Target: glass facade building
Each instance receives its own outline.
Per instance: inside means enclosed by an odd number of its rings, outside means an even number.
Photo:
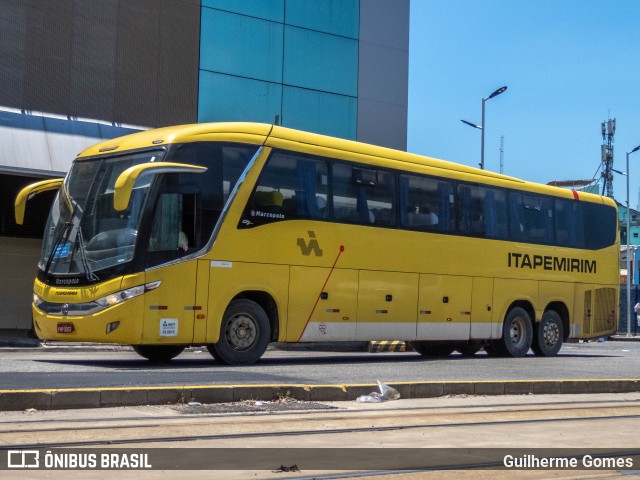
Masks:
[[[198,116],[198,122],[235,120],[274,123],[277,116],[281,125],[351,139],[357,138],[358,60],[360,0],[317,0],[313,1],[289,0],[237,1],[202,0],[201,23]]]

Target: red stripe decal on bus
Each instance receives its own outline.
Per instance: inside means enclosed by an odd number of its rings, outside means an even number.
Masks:
[[[344,245],[340,245],[339,251],[337,256],[333,264],[323,285],[318,295],[315,303],[309,315],[304,327],[301,332],[299,339],[298,337],[298,343],[303,335],[314,312],[321,297],[322,292],[324,292],[327,284],[330,278],[341,255],[345,249]]]
[[[571,190],[571,191],[573,194],[573,196],[575,200],[579,200],[579,195],[577,191],[575,190]]]

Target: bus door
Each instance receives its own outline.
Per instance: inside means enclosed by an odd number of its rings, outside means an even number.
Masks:
[[[193,237],[195,217],[192,212],[195,201],[195,193],[185,193],[166,191],[160,193],[154,212],[153,222],[145,255],[145,260],[147,268],[145,276],[146,285],[151,289],[145,293],[145,316],[142,343],[189,344],[194,340],[194,327],[195,315],[206,307],[206,301],[198,303],[197,293],[198,263],[196,259],[181,262],[181,258],[193,252]],[[207,295],[201,292],[198,296]]]
[[[355,340],[356,326],[358,279],[358,274],[357,270],[293,266],[290,269],[289,306],[286,341],[351,341]]]
[[[417,332],[417,340],[466,340],[470,339],[471,323],[472,278],[464,276],[439,275],[423,274],[420,279]]]
[[[416,340],[416,311],[418,300],[418,289],[419,275],[411,273],[368,271],[362,270],[359,275],[358,306],[358,318],[356,332],[356,340]]]

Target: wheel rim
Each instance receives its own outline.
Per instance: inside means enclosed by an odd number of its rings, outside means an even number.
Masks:
[[[244,313],[233,316],[228,323],[226,329],[226,338],[229,345],[232,349],[240,351],[249,349],[254,343],[257,337],[257,323],[254,318]]]
[[[560,336],[560,331],[558,325],[554,322],[546,322],[543,327],[543,340],[545,344],[550,347],[554,346],[558,343]]]
[[[525,321],[523,317],[517,317],[511,321],[509,332],[509,337],[512,344],[517,348],[524,347],[526,338],[526,330]]]

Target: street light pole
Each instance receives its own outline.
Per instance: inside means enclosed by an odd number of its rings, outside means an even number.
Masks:
[[[626,168],[627,172],[626,179],[626,207],[627,211],[626,224],[626,234],[627,238],[626,255],[626,266],[627,270],[626,283],[627,290],[626,294],[627,306],[627,337],[631,337],[631,277],[631,266],[630,243],[630,203],[629,180],[630,173],[629,168],[629,158],[630,154],[640,150],[640,145],[626,153]]]
[[[489,96],[482,99],[482,110],[481,133],[481,155],[480,168],[484,170],[484,154],[485,132],[485,102],[490,99],[506,91],[507,86],[503,86],[492,93]]]

